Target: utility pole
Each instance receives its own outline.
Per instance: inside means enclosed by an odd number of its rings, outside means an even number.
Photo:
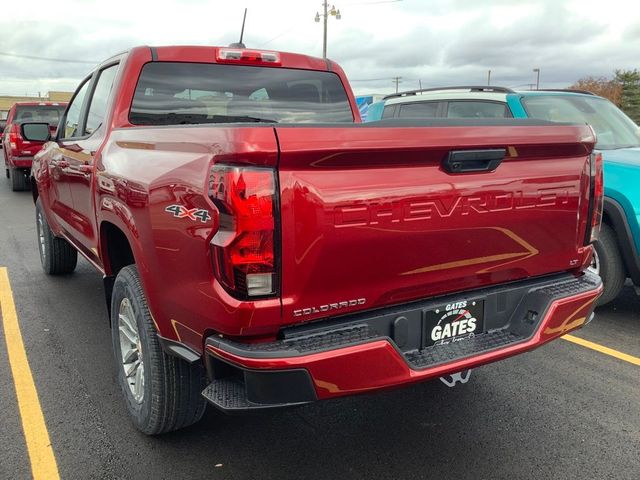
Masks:
[[[488,70],[487,85],[490,86],[491,84],[491,71],[490,69]]]
[[[536,73],[536,90],[539,90],[540,74],[540,68],[535,68],[534,67],[533,72]]]
[[[334,4],[329,11],[328,4],[328,0],[324,0],[322,6],[323,4],[323,13],[321,14],[317,11],[315,18],[315,22],[318,23],[320,22],[320,17],[323,16],[323,58],[327,58],[327,38],[328,16],[334,16],[337,20],[341,20],[341,15],[340,10],[335,8]]]
[[[395,93],[398,93],[399,89],[399,83],[403,82],[401,81],[402,77],[398,76],[392,78],[392,82],[396,83],[395,84]]]
[[[323,19],[324,24],[323,25],[323,58],[327,58],[327,37],[328,15],[328,4],[327,0],[324,0],[323,5],[324,10]]]

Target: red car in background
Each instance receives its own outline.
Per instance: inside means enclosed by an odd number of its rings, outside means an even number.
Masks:
[[[11,179],[13,192],[27,189],[33,157],[42,147],[44,142],[28,141],[23,138],[20,125],[25,122],[45,122],[49,124],[52,135],[55,134],[59,120],[66,108],[67,103],[49,102],[20,102],[13,105],[8,114],[2,140],[6,173],[7,178]]]

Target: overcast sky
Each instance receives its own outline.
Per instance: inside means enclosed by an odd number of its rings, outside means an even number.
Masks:
[[[492,70],[492,84],[523,88],[536,81],[532,68],[540,68],[541,88],[567,86],[584,75],[611,76],[614,70],[640,68],[640,18],[637,0],[533,0],[335,0],[343,17],[339,20],[329,18],[328,56],[343,66],[357,94],[390,92],[395,89],[391,77],[402,76],[401,89],[433,86],[487,83],[487,70]],[[322,56],[322,24],[314,22],[315,12],[321,10],[321,0],[81,0],[4,0],[8,2],[0,11],[0,94],[34,94],[51,90],[74,90],[80,79],[92,68],[92,64],[135,45],[163,45],[176,44],[225,45],[238,39],[243,9],[249,7],[244,41],[248,47],[289,51]],[[39,60],[26,57],[42,57],[88,63]]]

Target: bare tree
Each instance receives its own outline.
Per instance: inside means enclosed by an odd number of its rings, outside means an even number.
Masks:
[[[611,79],[604,77],[597,77],[589,76],[579,79],[569,88],[588,91],[608,99],[613,103],[620,107],[622,89],[621,84],[615,79]]]

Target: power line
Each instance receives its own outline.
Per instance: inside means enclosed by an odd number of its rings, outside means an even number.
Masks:
[[[347,3],[347,6],[364,5],[382,4],[391,3],[396,3],[404,1],[402,0],[379,0],[377,1],[358,2],[354,3]]]
[[[300,25],[291,28],[282,32],[274,37],[260,44],[257,48],[261,48],[274,41],[284,35],[300,28]]]
[[[350,82],[360,82],[379,81],[384,81],[388,80],[388,77],[383,77],[385,78],[378,78],[360,79],[349,79]]]
[[[90,61],[67,59],[55,58],[26,55],[17,54],[5,52],[0,52],[0,56],[4,56],[9,57],[27,59],[34,60],[55,62],[64,63],[68,63],[89,64],[94,65],[100,62],[96,61]]]

